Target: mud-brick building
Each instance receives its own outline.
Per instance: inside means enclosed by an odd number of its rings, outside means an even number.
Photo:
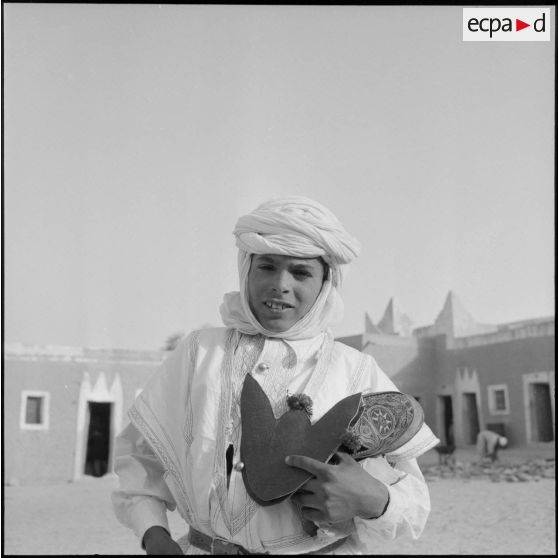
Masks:
[[[4,350],[3,405],[4,483],[34,483],[76,480],[85,475],[100,476],[113,470],[113,444],[115,435],[125,424],[127,411],[136,396],[164,357],[165,352],[89,349],[70,347],[42,347],[5,344]]]
[[[477,323],[451,291],[434,323],[428,327],[413,328],[413,322],[399,307],[394,299],[390,300],[381,320],[376,325],[366,314],[364,334],[338,339],[372,355],[401,390],[416,397],[424,408],[427,422],[445,444],[454,444],[460,447],[474,444],[479,430],[486,428],[505,434],[511,446],[524,446],[555,441],[555,368],[554,317],[534,319],[498,325]]]

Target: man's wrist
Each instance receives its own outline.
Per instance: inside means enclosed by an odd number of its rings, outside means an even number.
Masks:
[[[390,501],[390,496],[389,491],[386,486],[385,491],[385,496],[384,503],[378,505],[377,503],[374,507],[378,510],[372,513],[372,506],[368,507],[361,513],[357,516],[366,520],[377,519],[383,515],[386,511],[389,505]]]

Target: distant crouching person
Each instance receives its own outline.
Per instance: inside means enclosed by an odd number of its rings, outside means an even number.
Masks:
[[[499,448],[507,446],[508,442],[507,438],[489,430],[481,430],[477,437],[477,451],[481,461],[488,460],[493,463],[498,460],[498,452]]]

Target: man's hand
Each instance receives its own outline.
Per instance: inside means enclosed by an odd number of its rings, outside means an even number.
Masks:
[[[351,520],[355,517],[361,517],[367,519],[379,517],[384,511],[389,500],[389,493],[387,488],[384,484],[367,473],[352,457],[345,453],[341,452],[335,454],[338,461],[337,465],[326,464],[311,458],[297,455],[287,456],[286,461],[287,465],[303,469],[315,475],[300,490],[293,495],[293,500],[299,504],[304,517],[322,525]]]
[[[184,555],[179,545],[175,542],[164,528],[159,526],[154,526],[147,529],[144,535],[143,540],[145,546],[146,554],[151,555]]]

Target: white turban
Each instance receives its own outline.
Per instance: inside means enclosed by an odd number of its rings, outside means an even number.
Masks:
[[[313,337],[341,319],[343,311],[343,305],[337,289],[342,285],[344,266],[357,257],[360,250],[360,243],[349,234],[338,220],[327,208],[312,200],[297,195],[271,200],[262,204],[252,212],[239,219],[234,230],[236,244],[239,249],[238,262],[240,281],[240,292],[227,293],[220,309],[224,324],[228,327],[233,327],[244,333],[252,334],[261,333],[267,336],[288,339],[301,339]],[[257,321],[249,306],[247,281],[252,254],[275,254],[306,258],[322,257],[329,267],[328,275],[314,304],[307,314],[285,332],[273,332],[266,329]]]

